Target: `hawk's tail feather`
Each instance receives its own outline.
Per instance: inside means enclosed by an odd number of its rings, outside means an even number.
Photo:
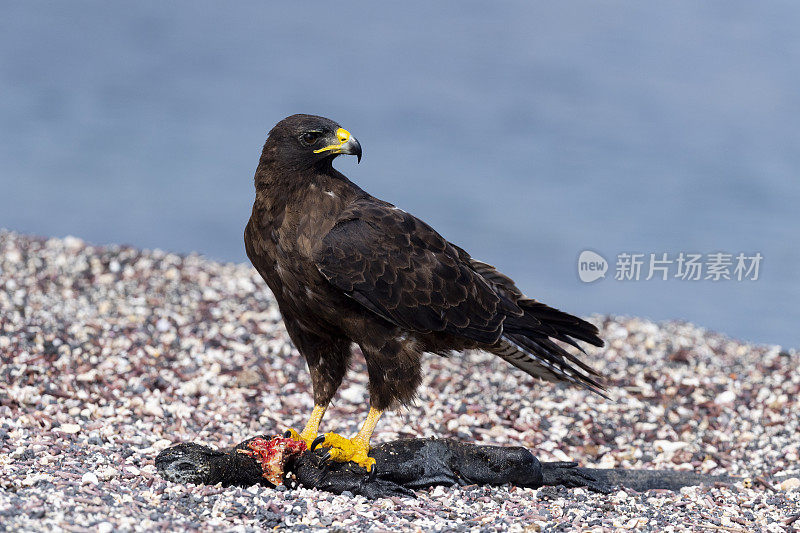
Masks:
[[[566,365],[572,366],[576,366],[590,377],[600,377],[599,373],[590,367],[574,355],[568,352],[548,338],[533,338],[522,335],[514,335],[512,334],[507,336],[516,344],[526,350],[526,352],[534,356],[541,354],[545,354],[552,357]]]
[[[593,377],[573,366],[559,351],[564,354],[571,355],[553,343],[551,343],[554,349],[541,347],[534,352],[529,348],[514,341],[519,339],[504,335],[490,350],[490,351],[531,376],[536,377],[552,382],[559,382],[564,381],[579,386],[606,398],[609,398],[604,392],[604,386]],[[590,370],[592,374],[597,375],[595,371]]]
[[[524,311],[524,315],[520,317],[509,316],[505,323],[506,330],[520,330],[516,332],[524,334],[526,328],[542,333],[575,346],[582,350],[573,340],[563,338],[570,337],[600,347],[604,344],[598,335],[599,331],[596,326],[578,317],[569,314],[532,299],[525,298],[517,301],[517,305]]]

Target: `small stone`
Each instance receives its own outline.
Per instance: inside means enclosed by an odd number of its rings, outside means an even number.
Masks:
[[[642,517],[636,517],[632,518],[625,523],[623,527],[626,529],[637,529],[643,527],[647,523],[647,519]]]
[[[72,434],[77,434],[81,429],[78,424],[70,423],[66,423],[60,425],[59,430],[65,433]]]
[[[102,522],[98,524],[97,525],[97,532],[100,533],[110,533],[114,530],[114,526],[109,522]]]
[[[787,491],[794,490],[800,487],[800,478],[793,477],[784,480],[778,485],[781,490]]]
[[[730,390],[721,393],[715,398],[714,402],[719,405],[731,404],[735,401],[736,397],[735,393]]]
[[[82,373],[78,374],[75,379],[79,382],[92,382],[96,380],[97,373],[97,369],[90,369],[89,371]]]
[[[616,467],[616,459],[611,452],[604,454],[600,459],[598,463],[598,468],[612,468]]]
[[[361,404],[364,399],[364,391],[363,387],[354,386],[350,386],[339,393],[341,398],[351,403],[357,404]]]
[[[571,459],[566,453],[559,449],[554,449],[551,453],[557,461],[563,461],[567,462],[571,461]]]
[[[718,467],[718,463],[711,459],[705,459],[700,466],[701,472],[705,473],[709,473],[712,470]]]
[[[172,440],[166,439],[161,439],[152,444],[152,448],[159,451],[165,449],[173,444]]]
[[[194,381],[188,381],[179,386],[182,393],[188,396],[194,396],[198,394],[199,390],[199,385]]]
[[[98,476],[93,472],[87,472],[82,475],[81,481],[82,485],[90,484],[95,485],[99,483]]]
[[[164,417],[164,412],[160,405],[158,398],[153,397],[148,400],[145,404],[142,411],[144,414],[153,416],[158,417]]]
[[[74,236],[68,235],[62,241],[66,249],[76,250],[79,249],[84,245],[84,241]]]
[[[50,481],[53,477],[49,475],[44,473],[37,474],[29,474],[21,481],[21,485],[29,487],[33,486],[37,483],[43,481]]]
[[[690,443],[679,441],[657,440],[653,442],[654,449],[659,452],[663,452],[668,454],[673,453],[690,445],[688,444]]]
[[[105,466],[100,468],[96,471],[99,478],[105,481],[109,480],[119,475],[116,469],[110,466]]]
[[[257,371],[253,369],[243,369],[236,374],[236,385],[240,387],[254,387],[259,384],[263,381],[263,376]]]

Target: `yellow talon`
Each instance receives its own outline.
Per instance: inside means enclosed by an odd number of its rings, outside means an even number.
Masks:
[[[320,445],[329,449],[330,459],[339,462],[353,462],[370,472],[376,460],[368,455],[370,448],[368,442],[358,437],[349,439],[335,433],[325,433],[325,441]]]

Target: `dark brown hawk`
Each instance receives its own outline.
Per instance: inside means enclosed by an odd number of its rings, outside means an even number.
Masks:
[[[388,203],[371,196],[331,166],[338,154],[362,155],[359,142],[336,123],[320,116],[294,115],[279,122],[269,133],[255,175],[256,199],[244,236],[247,255],[275,295],[290,337],[309,365],[315,405],[308,424],[297,437],[309,444],[317,437],[319,424],[348,367],[352,344],[358,344],[365,357],[369,379],[370,411],[365,424],[352,440],[328,433],[322,446],[330,447],[333,460],[352,460],[370,469],[369,441],[382,410],[411,401],[421,380],[420,356],[424,351],[447,356],[454,351],[480,349],[491,352],[534,377],[553,382],[565,381],[601,392],[597,373],[554,341],[560,341],[579,348],[576,340],[602,347],[596,326],[525,296],[509,278],[445,239],[426,223]]]

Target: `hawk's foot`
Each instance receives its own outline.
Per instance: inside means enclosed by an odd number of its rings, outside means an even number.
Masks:
[[[334,433],[325,433],[325,439],[320,446],[329,448],[330,459],[339,462],[353,462],[364,468],[370,472],[377,461],[368,455],[370,449],[369,442],[359,436],[349,439]]]

